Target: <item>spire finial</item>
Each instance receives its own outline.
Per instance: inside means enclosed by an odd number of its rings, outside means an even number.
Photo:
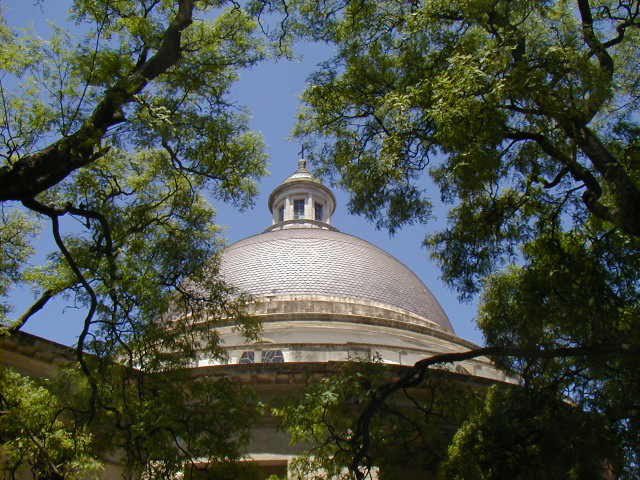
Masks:
[[[298,153],[299,160],[298,161],[298,171],[306,171],[307,169],[307,163],[305,157],[304,159],[305,148],[304,144],[302,144]]]

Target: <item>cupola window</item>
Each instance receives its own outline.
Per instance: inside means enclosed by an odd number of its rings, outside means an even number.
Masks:
[[[323,204],[318,202],[314,202],[315,217],[314,215],[314,217],[316,221],[323,221]]]
[[[277,213],[277,221],[279,222],[283,222],[284,220],[284,213],[285,209],[284,204],[283,204],[279,206]]]
[[[305,199],[294,199],[294,219],[299,219],[304,218],[305,203]]]

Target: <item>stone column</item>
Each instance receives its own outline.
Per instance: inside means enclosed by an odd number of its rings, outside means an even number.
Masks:
[[[287,196],[285,199],[285,205],[284,220],[291,220],[293,217],[292,207],[292,203],[290,199],[291,198]]]
[[[313,198],[311,194],[312,193],[308,193],[305,203],[305,218],[308,219],[313,219],[315,218],[314,211]]]

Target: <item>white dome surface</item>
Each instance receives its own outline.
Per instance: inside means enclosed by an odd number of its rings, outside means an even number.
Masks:
[[[224,251],[221,264],[222,277],[237,288],[256,297],[278,295],[323,295],[337,297],[358,298],[402,309],[437,324],[445,331],[453,333],[453,329],[445,313],[433,295],[418,277],[402,263],[376,246],[360,238],[332,230],[317,228],[292,228],[266,232],[235,242]]]

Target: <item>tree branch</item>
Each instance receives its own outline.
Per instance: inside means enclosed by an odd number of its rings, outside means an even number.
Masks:
[[[21,158],[12,165],[0,167],[0,201],[12,200],[29,201],[42,192],[60,182],[75,170],[94,162],[106,152],[100,148],[101,142],[108,128],[124,121],[123,107],[132,101],[135,95],[145,88],[150,82],[176,64],[180,58],[180,44],[182,31],[191,24],[195,0],[180,0],[177,14],[164,33],[159,47],[156,53],[128,75],[122,78],[109,88],[90,116],[74,134],[56,141],[38,153]]]
[[[505,135],[509,138],[523,140],[531,140],[536,142],[542,149],[547,154],[561,163],[568,168],[573,178],[584,183],[586,190],[582,196],[583,203],[592,214],[601,219],[609,222],[616,223],[613,212],[605,205],[599,201],[602,194],[602,188],[598,180],[589,170],[578,163],[575,159],[563,152],[555,146],[543,135],[533,132],[527,132],[511,130]]]
[[[53,290],[46,290],[38,300],[20,317],[14,322],[11,325],[7,330],[10,335],[20,330],[32,316],[43,308],[46,304],[55,294]]]
[[[604,46],[598,39],[593,28],[593,18],[591,12],[591,8],[589,0],[577,0],[578,8],[582,23],[583,37],[588,46],[598,59],[600,65],[609,75],[613,75],[614,65],[613,60]]]
[[[95,414],[96,403],[98,392],[96,383],[84,358],[84,345],[98,304],[97,295],[82,273],[74,258],[68,250],[65,245],[60,234],[59,221],[59,217],[65,214],[65,211],[61,211],[37,202],[34,198],[22,202],[25,207],[47,216],[51,219],[52,225],[52,231],[56,244],[62,253],[68,265],[89,296],[90,300],[89,310],[86,315],[83,324],[83,328],[79,337],[75,350],[77,358],[82,370],[90,384],[92,391],[92,400],[90,403],[90,416],[92,419]]]
[[[498,358],[513,357],[539,359],[567,358],[589,356],[635,356],[640,357],[640,347],[628,347],[616,345],[598,345],[594,346],[549,348],[545,349],[534,349],[496,346],[480,348],[463,352],[439,354],[419,361],[399,379],[379,387],[369,398],[369,402],[356,420],[351,441],[355,454],[349,467],[358,480],[363,480],[370,466],[362,461],[369,456],[368,452],[371,441],[370,430],[373,419],[378,415],[387,399],[396,392],[419,385],[423,380],[428,370],[433,366],[448,363],[454,363],[484,356]]]
[[[590,49],[589,57],[594,53],[602,70],[606,75],[607,82],[598,82],[594,88],[595,91],[591,94],[586,102],[586,111],[578,113],[580,117],[577,121],[579,128],[588,124],[591,120],[600,110],[610,93],[610,89],[614,71],[614,63],[611,56],[605,47],[598,39],[593,27],[593,20],[589,0],[577,0],[580,15],[582,23],[583,38],[585,42]]]
[[[539,177],[538,176],[538,180],[540,180],[543,185],[545,189],[550,189],[558,185],[564,177],[568,174],[570,170],[567,166],[561,169],[551,182],[548,181]]]
[[[612,222],[618,225],[627,233],[633,236],[640,236],[640,198],[640,190],[636,184],[618,160],[600,140],[592,130],[585,126],[579,129],[576,140],[580,148],[587,156],[597,171],[602,175],[604,179],[611,187],[611,191],[615,204],[615,209],[611,212]]]

